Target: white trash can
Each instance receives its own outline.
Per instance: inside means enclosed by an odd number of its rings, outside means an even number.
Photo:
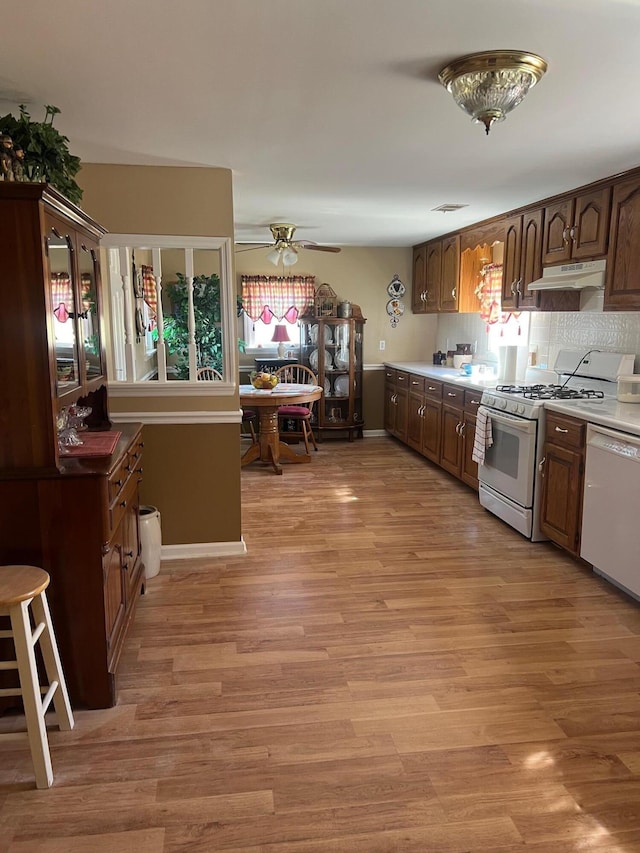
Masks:
[[[161,514],[155,506],[147,505],[142,505],[139,509],[140,537],[141,541],[141,555],[145,568],[145,579],[153,578],[159,573],[161,558]]]

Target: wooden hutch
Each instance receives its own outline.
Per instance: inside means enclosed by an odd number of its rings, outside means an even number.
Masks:
[[[142,424],[121,425],[115,450],[108,456],[65,456],[57,438],[62,416],[73,406],[90,406],[92,411],[86,420],[88,431],[111,431],[108,406],[99,252],[99,241],[105,230],[47,184],[1,182],[0,187],[0,289],[3,307],[0,317],[0,564],[32,564],[42,567],[52,576],[48,594],[61,657],[72,702],[92,708],[110,707],[116,702],[115,674],[124,640],[144,581],[139,534],[138,489],[141,478]]]

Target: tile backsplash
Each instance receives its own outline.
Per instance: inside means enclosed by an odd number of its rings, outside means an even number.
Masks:
[[[571,312],[535,312],[531,314],[530,347],[537,347],[537,363],[541,365],[546,364],[552,368],[559,349],[600,349],[606,351],[616,351],[636,354],[635,371],[640,373],[640,312],[575,313]]]
[[[636,354],[635,372],[640,373],[640,312],[608,312],[602,313],[580,312],[529,312],[528,350],[524,349],[527,344],[527,337],[523,338],[523,355],[534,350],[537,365],[552,368],[559,349],[587,350],[596,349]],[[475,345],[474,361],[491,363],[497,363],[497,351],[490,338],[486,324],[475,314],[442,315],[438,317],[436,348],[444,351],[449,341],[449,348],[454,348],[458,341],[471,342]]]

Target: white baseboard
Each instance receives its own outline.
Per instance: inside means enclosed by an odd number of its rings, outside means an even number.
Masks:
[[[171,545],[162,545],[161,550],[161,559],[166,560],[181,560],[213,557],[238,556],[246,554],[247,550],[245,542],[242,538],[239,542],[190,543]]]
[[[383,429],[372,430],[368,430],[364,429],[363,432],[363,438],[374,437],[383,437],[387,436],[387,432]]]

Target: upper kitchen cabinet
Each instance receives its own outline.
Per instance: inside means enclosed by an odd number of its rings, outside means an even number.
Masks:
[[[542,209],[533,209],[505,220],[504,230],[504,243],[502,307],[521,310],[537,307],[536,294],[528,289],[528,285],[542,275],[542,250],[544,213]]]
[[[432,313],[439,311],[439,298],[440,284],[442,272],[442,240],[436,240],[426,244],[425,255],[425,312]]]
[[[413,313],[425,313],[427,309],[426,302],[426,254],[427,244],[422,244],[413,248],[412,290],[412,309]]]
[[[542,255],[543,265],[558,264],[606,256],[611,204],[611,187],[607,186],[587,192],[576,197],[564,199],[546,206],[544,213],[544,233]]]
[[[415,313],[458,312],[459,275],[460,263],[460,235],[456,234],[428,242],[414,248],[413,259],[413,275],[412,308]]]
[[[614,185],[613,194],[604,304],[605,310],[640,310],[640,277],[637,272],[640,267],[640,176]]]
[[[441,274],[439,296],[439,312],[457,312],[459,300],[460,241],[460,234],[445,237],[442,241]]]

